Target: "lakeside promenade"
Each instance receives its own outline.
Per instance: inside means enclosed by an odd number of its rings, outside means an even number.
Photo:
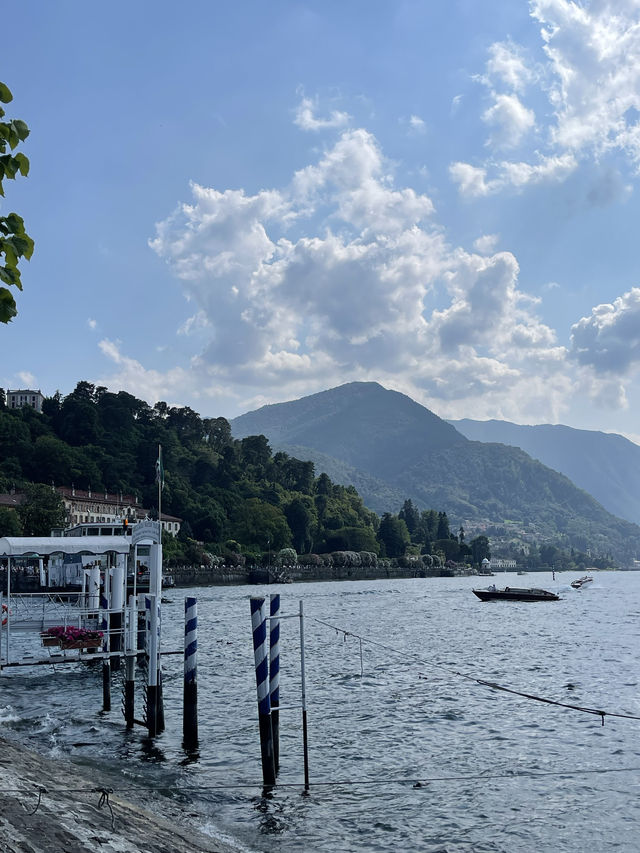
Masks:
[[[186,826],[180,809],[169,801],[162,801],[163,816],[156,815],[139,805],[113,793],[99,806],[101,795],[96,789],[101,785],[98,774],[64,760],[43,757],[12,741],[0,738],[0,813],[1,829],[0,850],[4,853],[124,853],[236,853],[234,848]],[[39,789],[46,789],[43,793],[38,805]]]

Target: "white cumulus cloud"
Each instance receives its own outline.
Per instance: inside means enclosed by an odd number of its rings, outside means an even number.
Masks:
[[[601,304],[593,308],[590,316],[581,318],[571,329],[572,353],[580,364],[592,367],[598,373],[625,374],[640,364],[640,288],[633,288],[611,303]]]
[[[588,3],[579,3],[574,0],[530,0],[530,17],[537,30],[537,44],[527,46],[513,42],[496,42],[490,48],[485,70],[474,78],[487,88],[489,104],[480,115],[489,128],[488,147],[493,151],[518,148],[518,157],[512,161],[496,160],[492,154],[485,162],[452,165],[450,172],[462,195],[483,196],[510,187],[522,188],[543,180],[561,182],[583,163],[600,165],[609,156],[622,157],[631,171],[637,175],[640,171],[640,3],[636,0],[592,0]],[[594,203],[607,203],[612,190],[603,187]],[[536,108],[537,122],[531,105],[522,99],[526,95],[543,105]],[[528,51],[534,47],[541,59],[532,60]],[[627,189],[619,178],[620,192]]]
[[[348,125],[351,117],[348,113],[336,110],[332,110],[327,118],[319,118],[315,115],[318,109],[318,101],[307,97],[303,97],[297,108],[294,123],[300,128],[305,131],[319,131],[329,129],[342,128]]]
[[[512,148],[519,145],[524,136],[535,126],[535,116],[533,111],[526,108],[515,94],[501,94],[496,96],[494,104],[486,110],[482,117],[486,124],[494,128],[488,144],[503,148]]]
[[[252,194],[192,185],[193,200],[158,225],[151,246],[171,267],[195,310],[179,330],[202,345],[186,376],[167,377],[168,395],[175,380],[197,389],[200,396],[215,394],[260,401],[293,397],[354,379],[374,379],[398,388],[400,376],[411,376],[409,393],[437,410],[488,405],[512,417],[520,394],[530,406],[551,416],[566,397],[570,381],[565,374],[566,352],[557,342],[555,332],[537,317],[538,304],[518,288],[519,264],[510,252],[494,253],[496,236],[480,237],[475,254],[448,243],[429,197],[395,183],[394,171],[373,135],[363,129],[346,130],[312,162],[292,175],[289,185]],[[123,371],[134,375],[140,368],[106,343],[104,349]],[[150,372],[148,382],[163,387],[163,378]]]

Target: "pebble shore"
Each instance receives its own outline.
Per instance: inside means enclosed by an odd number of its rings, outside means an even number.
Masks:
[[[122,853],[237,853],[237,849],[201,833],[197,829],[191,830],[168,813],[161,817],[112,793],[107,797],[95,788],[100,784],[85,769],[58,759],[45,758],[11,741],[0,738],[0,853]]]

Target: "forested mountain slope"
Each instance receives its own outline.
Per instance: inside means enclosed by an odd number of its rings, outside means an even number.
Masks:
[[[640,447],[622,436],[595,431],[580,430],[561,425],[546,424],[530,426],[496,420],[478,421],[464,419],[449,422],[469,439],[484,442],[497,442],[518,447],[547,466],[565,475],[578,486],[591,494],[611,513],[632,522],[640,523]]]
[[[28,490],[29,484],[60,485],[139,496],[140,505],[157,513],[156,458],[161,444],[166,475],[162,501],[163,512],[182,518],[182,540],[204,543],[211,553],[241,552],[252,561],[265,552],[293,546],[298,553],[322,549],[328,538],[334,539],[337,531],[348,529],[351,541],[359,541],[362,550],[377,551],[377,516],[365,506],[354,488],[334,484],[326,475],[315,477],[313,464],[281,452],[273,454],[265,436],[248,436],[236,441],[225,418],[203,418],[189,407],[171,407],[161,401],[153,407],[125,392],[113,393],[82,381],[70,395],[45,398],[42,415],[29,408],[8,410],[0,393],[0,492]],[[12,509],[0,509],[0,535],[21,535],[20,515]],[[48,535],[47,525],[28,534]]]
[[[640,553],[640,528],[609,513],[591,496],[562,475],[535,460],[518,448],[467,440],[437,416],[404,395],[386,390],[376,383],[353,383],[299,400],[265,407],[232,420],[232,431],[237,437],[252,432],[265,434],[276,448],[296,445],[296,452],[321,464],[320,454],[325,454],[333,472],[343,483],[356,481],[365,502],[379,511],[397,511],[395,496],[401,492],[421,508],[437,506],[445,511],[454,524],[469,522],[503,525],[506,521],[522,523],[542,537],[562,535],[575,547],[587,547],[592,542],[625,560]]]

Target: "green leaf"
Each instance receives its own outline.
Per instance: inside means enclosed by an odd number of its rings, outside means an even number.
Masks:
[[[34,240],[30,236],[25,233],[24,238],[28,243],[28,247],[24,250],[23,255],[26,260],[30,260],[32,256],[34,248]]]
[[[12,122],[9,126],[9,133],[8,140],[11,150],[15,149],[20,142],[20,138]]]
[[[16,254],[20,257],[24,257],[28,260],[32,255],[34,244],[32,239],[28,235],[25,234],[21,235],[17,235],[12,238],[12,243]]]
[[[30,247],[29,244],[29,239],[22,236],[17,235],[12,238],[12,242],[17,255],[20,257],[24,256],[26,251],[28,251]]]
[[[5,288],[0,288],[0,322],[7,323],[13,319],[17,314],[17,309],[15,301],[11,293]]]
[[[5,240],[2,249],[4,253],[6,265],[5,268],[16,268],[18,263],[18,255],[15,250],[11,238]]]
[[[5,103],[10,103],[13,99],[12,93],[6,85],[6,84],[0,82],[0,102]]]
[[[6,322],[18,313],[17,312],[15,300],[11,292],[6,288],[0,288],[0,316],[2,322]],[[7,319],[3,319],[6,315]]]
[[[0,279],[6,284],[17,287],[20,290],[22,290],[22,285],[19,271],[15,268],[0,265]]]
[[[18,171],[18,165],[14,158],[8,155],[4,155],[6,156],[2,158],[4,167],[5,175],[9,179],[15,179],[16,172]]]
[[[24,141],[29,135],[30,131],[26,123],[21,120],[17,119],[12,122],[12,124],[21,141]]]
[[[24,234],[24,219],[14,212],[13,212],[8,215],[4,221],[6,225],[11,232],[15,234]]]
[[[29,159],[22,153],[16,154],[14,159],[18,164],[20,172],[22,176],[27,176],[29,172],[30,164]]]

